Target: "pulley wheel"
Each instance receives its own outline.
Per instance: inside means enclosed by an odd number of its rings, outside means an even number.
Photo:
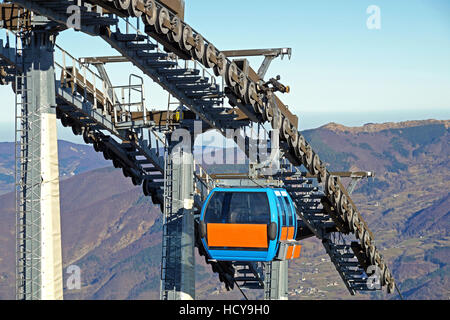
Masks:
[[[182,38],[180,42],[180,46],[182,50],[188,51],[192,50],[193,47],[188,41],[189,38],[193,38],[193,32],[191,28],[189,26],[185,25],[183,28],[182,34]]]
[[[306,142],[304,137],[302,136],[304,135],[299,134],[299,137],[297,145],[297,151],[299,155],[300,158],[302,158],[304,154],[302,148],[306,148],[305,147]],[[303,160],[302,161],[303,163]]]
[[[256,112],[262,116],[263,122],[266,122],[267,121],[265,113],[265,109],[263,103],[256,102],[255,106],[255,110],[258,111]]]
[[[215,46],[210,43],[207,44],[202,63],[205,67],[209,68],[213,68],[215,67],[215,63],[211,60],[211,57],[215,57],[217,61],[217,53]]]
[[[119,168],[121,167],[120,164],[119,160],[117,158],[113,158],[115,159],[112,159],[113,165],[115,168]]]
[[[395,289],[395,283],[393,280],[388,283],[388,287],[387,290],[389,294],[394,293]]]
[[[155,193],[154,190],[149,190],[149,192],[148,192],[151,197],[152,203],[154,204],[158,204],[161,202],[158,199],[156,191]]]
[[[363,240],[362,242],[364,250],[367,256],[369,256],[370,250],[371,241],[370,236],[367,230],[364,231]]]
[[[299,138],[299,134],[296,128],[293,128],[294,134],[293,132],[293,137],[291,136],[289,137],[288,142],[290,147],[293,148],[294,152],[297,153],[297,145]]]
[[[163,34],[168,34],[170,30],[168,27],[164,26],[164,21],[168,19],[170,20],[170,16],[168,11],[167,9],[162,7],[158,10],[158,14],[157,21],[155,25],[155,28],[158,33]]]
[[[80,135],[82,132],[81,126],[78,124],[74,124],[72,127],[72,131],[74,135]]]
[[[143,192],[145,196],[149,196],[148,183],[148,179],[144,179],[142,186],[143,186]]]
[[[194,38],[196,45],[196,46],[191,49],[191,54],[197,61],[202,62],[202,60],[204,53],[205,49],[205,45],[203,37],[199,34],[196,34],[196,36]]]
[[[66,116],[66,118],[68,126],[73,126],[74,124],[74,120],[68,116]]]
[[[261,97],[260,96],[260,101],[261,103],[258,102],[257,105],[258,112],[260,113],[264,122],[268,121],[267,120],[266,115],[267,104],[265,100]]]
[[[363,240],[364,233],[365,231],[365,227],[363,223],[361,222],[363,221],[359,221],[359,227],[357,232],[357,236],[362,242]]]
[[[234,76],[237,76],[238,69],[235,63],[236,62],[231,62],[231,63],[227,65],[226,79],[226,83],[230,88],[234,88],[235,87],[237,83],[234,79]]]
[[[144,24],[148,25],[149,26],[154,27],[156,23],[157,17],[158,17],[156,4],[154,0],[146,0],[145,5],[146,8],[148,13],[144,15],[143,20]]]
[[[346,210],[345,208],[347,204],[347,198],[345,194],[342,194],[339,200],[339,207],[340,215],[345,222],[346,219]]]
[[[108,160],[112,160],[115,155],[113,152],[108,149],[107,148],[104,152],[104,154],[105,152],[108,158]]]
[[[349,227],[350,231],[354,231],[353,222],[353,216],[354,212],[353,208],[349,203],[347,208],[346,215],[347,219],[346,219],[348,227]]]
[[[65,127],[69,126],[68,125],[68,120],[66,119],[68,119],[66,115],[64,114],[62,114],[61,117],[61,124]]]
[[[388,284],[389,280],[391,277],[390,273],[387,267],[385,267],[382,273],[381,279],[384,284]]]
[[[290,123],[288,117],[284,118],[282,126],[282,130],[283,136],[286,141],[289,141],[289,133],[291,128],[290,127]]]
[[[314,153],[314,154],[311,167],[311,172],[313,175],[317,175],[319,174],[320,164],[320,160],[318,155]]]
[[[240,83],[239,81],[238,87],[239,93],[242,98],[245,99],[246,91],[247,93],[248,80],[247,76],[243,72],[239,74]]]
[[[138,177],[133,176],[132,179],[132,181],[133,185],[137,186],[141,184],[142,183],[142,179]]]
[[[226,72],[227,61],[226,57],[223,53],[219,53],[217,56],[217,64],[215,64],[214,69],[214,74],[217,76],[223,76]]]
[[[313,152],[310,146],[311,145],[307,145],[306,147],[306,151],[304,156],[305,158],[305,163],[308,170],[313,174],[312,170]]]
[[[339,199],[341,195],[341,190],[340,188],[336,186],[336,183],[335,185],[335,192],[332,194],[334,195],[333,199],[335,204],[337,205],[339,201]],[[337,179],[339,179],[338,177]]]
[[[123,10],[127,10],[127,12],[130,5],[131,0],[115,0],[114,2],[117,9]]]
[[[385,273],[386,269],[387,269],[385,264],[384,261],[381,261],[381,262],[378,266],[380,273],[380,280],[381,286],[384,286],[386,284]]]
[[[357,211],[354,211],[353,216],[354,233],[356,238],[360,240],[362,239],[362,236],[364,231],[364,227],[359,219],[359,217],[356,212]]]
[[[375,265],[376,263],[376,247],[374,245],[370,245],[369,252],[369,259],[372,265]]]
[[[318,180],[319,183],[325,182],[326,178],[326,174],[327,172],[326,168],[323,166],[322,165],[319,169],[319,173]]]
[[[130,172],[127,168],[124,167],[122,168],[123,174],[125,177],[131,177],[131,173]]]
[[[379,261],[383,261],[381,260],[381,256],[380,253],[376,250],[374,254],[374,264],[378,264]]]
[[[93,142],[91,137],[90,136],[90,132],[87,130],[86,129],[83,133],[83,139],[86,144],[89,144]]]
[[[103,152],[106,148],[105,144],[101,141],[99,141],[98,144],[99,152]]]
[[[138,10],[137,6],[138,0],[131,0],[128,9],[128,13],[129,11],[130,16],[134,17],[138,17],[138,18],[142,16],[142,11]]]
[[[333,180],[334,180],[332,176],[329,174],[327,174],[327,177],[325,185],[325,189],[327,192],[329,196],[333,195],[333,190],[331,186],[333,185]]]
[[[105,160],[111,160],[111,159],[108,154],[108,150],[104,150],[103,152],[103,156]]]
[[[100,151],[99,142],[98,143],[97,141],[93,143],[94,150],[97,152],[99,152]]]
[[[80,125],[82,124],[77,124],[76,127],[77,135],[82,135],[84,129],[85,128]]]
[[[244,101],[245,99],[246,104],[252,105],[254,108],[255,112],[259,112],[260,111],[256,108],[255,107],[256,101],[253,97],[256,93],[256,85],[253,81],[249,81],[246,92]]]
[[[171,23],[172,23],[173,29],[167,35],[170,41],[173,42],[179,43],[181,40],[182,36],[182,32],[183,28],[182,23],[179,17],[178,16],[174,16]]]
[[[391,292],[389,293],[393,293],[393,292],[395,288],[395,281],[390,271],[388,271],[387,281],[388,283],[388,290]]]

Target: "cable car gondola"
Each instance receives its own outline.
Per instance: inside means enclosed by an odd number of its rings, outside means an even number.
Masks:
[[[210,258],[219,261],[268,261],[299,258],[301,246],[295,239],[297,230],[297,221],[294,206],[291,198],[285,189],[261,188],[216,188],[211,191],[204,204],[201,213],[199,227],[199,233],[204,247]]]

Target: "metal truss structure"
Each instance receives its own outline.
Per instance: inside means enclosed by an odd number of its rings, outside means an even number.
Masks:
[[[0,42],[0,84],[11,84],[16,94],[16,134],[17,238],[17,299],[43,299],[42,288],[48,274],[42,280],[42,223],[41,160],[42,114],[54,112],[62,124],[91,144],[137,185],[142,185],[143,193],[162,208],[163,228],[161,274],[161,299],[195,299],[194,248],[206,257],[196,231],[197,215],[208,192],[218,185],[274,185],[285,188],[295,202],[299,224],[298,240],[314,236],[319,238],[350,293],[387,288],[388,292],[394,292],[396,282],[376,245],[374,237],[341,180],[346,177],[354,179],[370,176],[370,173],[332,173],[298,130],[298,118],[289,111],[275,93],[290,91],[276,79],[265,80],[264,76],[271,60],[278,56],[291,54],[289,49],[239,51],[220,51],[161,2],[152,0],[81,1],[67,0],[18,0],[1,3],[0,26],[9,32]],[[270,145],[274,139],[278,141],[280,168],[274,175],[265,175],[258,164],[251,164],[250,175],[212,175],[194,161],[192,144],[180,149],[172,134],[175,129],[183,129],[194,138],[196,121],[201,123],[202,133],[213,128],[226,137],[228,131],[270,124],[277,135],[258,142]],[[235,287],[264,290],[264,299],[288,299],[287,262],[247,263],[213,261],[205,259],[229,290]],[[77,59],[55,44],[58,33],[65,31],[74,5],[78,8],[81,16],[78,31],[101,39],[120,54],[116,57],[92,57]],[[150,111],[145,107],[143,78],[131,76],[127,86],[113,86],[106,72],[105,63],[131,62],[169,94],[179,107],[175,110]],[[265,60],[258,73],[250,67],[247,60],[229,58],[254,54],[263,55]],[[367,283],[375,266],[380,278],[380,287],[372,287]],[[138,92],[139,97],[133,101],[131,91]],[[243,150],[249,157],[250,149]]]

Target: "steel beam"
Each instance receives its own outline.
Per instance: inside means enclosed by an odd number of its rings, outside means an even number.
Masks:
[[[192,143],[184,148],[177,148],[179,142],[171,141],[167,152],[165,168],[164,201],[163,239],[162,252],[161,275],[161,283],[160,296],[162,300],[191,300],[195,299],[195,253],[194,215],[193,211],[194,207],[194,168],[193,147]]]
[[[292,48],[275,48],[271,49],[258,49],[236,50],[222,50],[221,52],[225,54],[225,56],[230,57],[239,57],[260,56],[273,56],[275,57],[287,55],[291,56],[292,52]]]
[[[274,261],[265,263],[264,291],[264,300],[288,300],[288,259],[283,261]]]

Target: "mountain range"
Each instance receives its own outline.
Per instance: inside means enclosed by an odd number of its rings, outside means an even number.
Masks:
[[[449,202],[450,172],[449,121],[426,120],[397,123],[369,124],[359,127],[347,127],[334,123],[302,132],[331,170],[362,170],[375,172],[375,177],[359,181],[352,197],[375,236],[377,244],[392,270],[405,299],[450,299],[450,267]],[[135,186],[90,146],[59,141],[60,164],[61,212],[64,276],[67,281],[67,266],[76,265],[81,269],[82,286],[81,290],[68,290],[65,285],[65,299],[159,299],[161,243],[161,212],[142,193],[141,188]],[[311,238],[303,241],[302,256],[289,264],[289,285],[290,299],[397,299],[397,295],[388,295],[384,293],[349,295],[318,239]],[[14,193],[14,143],[0,143],[0,277],[0,299],[14,299]],[[197,256],[196,277],[197,299],[242,299],[238,290],[227,292],[201,257]],[[261,298],[260,292],[245,292],[252,298]]]
[[[76,144],[59,139],[58,145],[59,169],[61,180],[88,171],[109,166],[111,164],[104,159],[103,155],[95,152],[92,147],[93,146]],[[8,142],[0,142],[0,195],[11,191],[14,187],[14,169],[15,158],[14,149],[14,143]]]

